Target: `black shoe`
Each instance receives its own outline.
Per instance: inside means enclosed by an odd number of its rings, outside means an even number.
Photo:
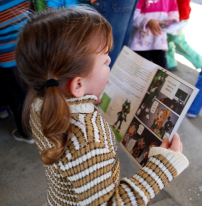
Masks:
[[[177,67],[172,67],[167,69],[169,71],[176,71],[177,69]]]
[[[33,138],[31,137],[25,137],[21,136],[17,129],[14,129],[12,133],[13,138],[17,140],[18,141],[23,141],[30,144],[34,144],[35,142]]]

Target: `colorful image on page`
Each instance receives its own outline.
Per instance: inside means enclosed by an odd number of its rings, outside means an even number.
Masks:
[[[113,97],[109,97],[109,95],[108,94],[104,92],[102,96],[102,101],[100,105],[99,106],[103,112],[104,112],[103,117],[107,120],[115,134],[116,138],[119,142],[121,141],[126,129],[126,125],[128,125],[128,120],[129,118],[129,122],[133,117],[134,116],[130,114],[131,109],[131,101],[130,101],[126,98],[119,97],[119,98],[114,99]]]
[[[117,113],[117,115],[114,119],[114,121],[113,125],[111,125],[114,132],[118,141],[121,141],[122,137],[119,133],[122,127],[122,123],[125,122],[127,122],[127,117],[130,112],[130,108],[131,102],[126,99],[122,105],[122,106]]]
[[[154,99],[158,98],[159,94],[160,91],[165,81],[166,75],[167,77],[166,73],[161,70],[158,70],[152,82],[152,83],[149,88],[147,94],[143,100],[138,110],[137,111],[136,115],[139,116],[141,114],[142,114],[148,119],[149,119],[151,107],[154,100]]]
[[[155,99],[152,103],[151,107],[149,111],[149,117],[143,113],[142,113],[138,115],[136,114],[138,118],[151,132],[155,134],[161,139],[166,135],[169,138],[175,125],[179,118],[179,116],[177,115],[171,110],[160,102],[159,100]],[[148,94],[146,94],[144,99],[147,99]]]
[[[102,111],[106,113],[106,112],[111,101],[111,98],[104,92],[102,96],[102,101],[99,105],[99,106],[102,110]]]
[[[161,140],[154,135],[142,124],[134,117],[125,134],[124,137],[121,142],[122,144],[125,148],[135,160],[136,161],[139,163],[139,166],[144,166],[146,163],[148,159],[148,153],[150,148],[154,146],[160,146],[161,142]]]
[[[160,92],[159,99],[159,100],[173,111],[179,115],[181,114],[186,104],[190,97],[193,92],[193,89],[192,89],[187,86],[183,84],[180,84],[176,92],[172,98],[171,97],[167,97],[165,94],[161,93]]]

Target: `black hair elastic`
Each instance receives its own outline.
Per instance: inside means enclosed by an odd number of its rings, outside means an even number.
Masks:
[[[50,79],[46,81],[45,85],[48,89],[48,87],[57,86],[59,85],[58,81],[54,79]]]

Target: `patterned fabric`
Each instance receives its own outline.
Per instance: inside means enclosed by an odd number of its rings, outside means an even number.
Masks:
[[[146,166],[133,177],[129,178],[123,178],[119,184],[119,176],[120,170],[119,161],[117,155],[117,147],[115,137],[109,125],[101,116],[98,109],[93,103],[97,98],[92,95],[87,95],[81,98],[68,99],[71,111],[71,124],[73,131],[71,140],[67,146],[66,151],[57,163],[49,166],[45,165],[45,171],[48,183],[48,188],[46,205],[113,205],[146,205],[150,199],[154,197],[163,187],[187,167],[189,161],[181,154],[177,153],[161,148],[151,149],[150,157]],[[52,147],[51,142],[41,133],[40,111],[43,100],[38,97],[32,105],[31,111],[30,122],[34,138],[37,146],[40,153],[44,150]]]
[[[0,22],[0,67],[5,68],[12,67],[16,66],[15,57],[15,48],[17,41],[19,29],[27,22],[29,11],[28,12],[29,6],[29,1],[27,0],[3,0],[1,1],[0,2],[0,17],[1,15]]]
[[[134,51],[139,51],[160,50],[166,50],[168,49],[167,42],[167,36],[166,32],[162,31],[161,35],[157,36],[153,35],[150,30],[145,27],[150,19],[153,19],[161,21],[170,20],[174,20],[178,21],[179,19],[179,15],[178,8],[176,0],[156,0],[152,1],[144,0],[140,0],[138,3],[137,7],[134,14],[133,25],[134,27],[132,32],[130,44],[130,48]]]

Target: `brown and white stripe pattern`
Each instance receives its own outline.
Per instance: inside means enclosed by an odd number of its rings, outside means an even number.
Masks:
[[[50,166],[45,166],[45,172],[48,183],[48,188],[46,205],[134,205],[146,205],[150,199],[154,197],[164,186],[180,173],[175,163],[177,158],[180,165],[186,158],[168,151],[167,156],[160,150],[154,150],[155,155],[151,156],[146,166],[134,176],[130,178],[123,178],[119,184],[119,176],[120,168],[119,161],[117,157],[117,147],[115,137],[107,122],[100,116],[99,110],[93,104],[97,97],[91,95],[87,95],[79,99],[68,99],[70,106],[72,116],[71,121],[71,125],[73,129],[73,133],[70,141],[64,154],[58,162]],[[40,110],[43,99],[37,99],[32,105],[30,122],[32,129],[33,135],[40,153],[45,149],[52,147],[51,143],[43,135],[41,131],[40,116]],[[183,165],[185,169],[186,164]]]

